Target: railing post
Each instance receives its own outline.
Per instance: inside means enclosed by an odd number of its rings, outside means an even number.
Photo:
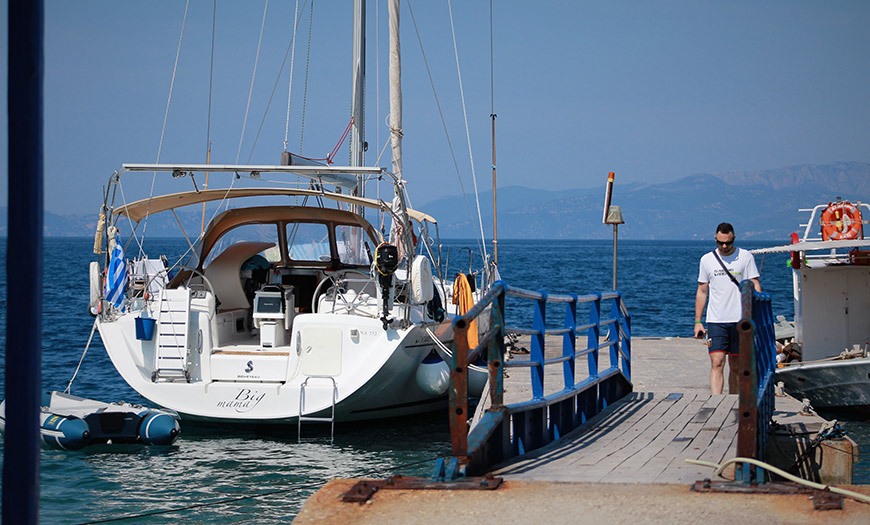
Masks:
[[[468,443],[467,436],[467,409],[468,405],[467,394],[468,338],[467,339],[468,323],[463,317],[454,320],[453,326],[454,330],[451,364],[451,380],[449,393],[450,419],[450,428],[453,457],[467,458]]]
[[[504,337],[504,317],[505,293],[504,286],[493,304],[492,309],[491,326],[497,326],[499,331],[497,335],[490,340],[488,350],[488,367],[490,376],[491,394],[491,407],[496,408],[503,407],[504,377],[504,365],[503,361],[505,352]]]
[[[741,283],[742,318],[737,327],[739,336],[739,354],[738,387],[739,395],[738,406],[739,410],[737,452],[738,457],[756,458],[758,431],[758,377],[754,344],[755,324],[752,319],[753,285],[749,280]],[[735,478],[745,484],[753,483],[752,473],[755,469],[753,465],[737,463],[735,471]]]
[[[601,293],[596,293],[596,298],[592,303],[590,307],[589,321],[590,327],[588,330],[587,344],[587,348],[591,350],[587,355],[588,371],[590,378],[598,378],[598,360],[599,354],[598,350],[600,333],[600,313]]]
[[[563,356],[569,358],[563,364],[563,371],[565,388],[572,388],[575,383],[575,371],[576,365],[575,361],[576,349],[576,314],[578,298],[577,294],[571,294],[572,301],[566,304],[565,323],[565,327],[569,331],[563,335]]]
[[[618,369],[619,365],[620,322],[620,314],[618,305],[619,297],[618,295],[613,300],[611,311],[611,318],[614,320],[609,331],[609,335],[608,339],[611,344],[609,348],[610,363],[610,367]]]
[[[622,367],[623,373],[628,381],[631,381],[631,361],[632,357],[631,348],[631,328],[630,315],[624,305],[621,295],[618,298],[620,311],[623,313],[623,331],[624,335],[622,343],[622,349],[625,356],[622,359]]]
[[[775,407],[774,380],[776,361],[775,338],[773,320],[772,307],[769,294],[755,293],[753,297],[753,319],[756,331],[755,346],[757,360],[756,367],[757,379],[758,417],[758,426],[756,444],[756,459],[765,460],[765,452],[769,435],[770,424]],[[763,482],[763,470],[759,468],[755,478],[759,482]]]
[[[530,361],[539,363],[531,368],[531,377],[533,398],[542,398],[544,395],[544,362],[545,356],[546,310],[547,292],[540,290],[541,298],[535,301],[534,313],[532,327],[537,333],[531,337]]]

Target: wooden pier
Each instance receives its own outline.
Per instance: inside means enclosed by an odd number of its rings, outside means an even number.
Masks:
[[[647,512],[639,523],[690,522],[701,515],[678,510],[706,509],[719,521],[765,516],[783,522],[820,523],[833,516],[813,511],[807,494],[771,497],[690,492],[689,484],[715,476],[710,468],[689,464],[685,459],[697,459],[718,463],[737,456],[737,394],[709,394],[709,358],[702,342],[689,338],[636,338],[632,340],[632,369],[633,393],[616,402],[561,439],[492,469],[491,473],[505,479],[503,487],[495,491],[381,490],[365,505],[342,503],[337,496],[351,487],[353,480],[334,480],[311,498],[295,521],[302,523],[327,522],[334,519],[352,522],[437,522],[441,517],[474,515],[481,508],[503,508],[502,517],[514,515],[516,522],[525,522],[536,514],[524,507],[536,500],[539,513],[551,508],[548,500],[561,501],[563,516],[594,516],[601,504],[595,493],[617,498],[622,486],[630,486],[636,500],[670,501],[670,509],[661,513]],[[800,414],[801,403],[791,397],[777,397],[774,421],[808,437],[825,423],[820,416]],[[510,368],[505,381],[505,403],[530,398],[528,368]],[[867,507],[847,499],[844,510],[837,512],[836,518],[844,523],[864,523]],[[561,377],[559,367],[548,367],[544,382],[546,395],[559,388]],[[561,337],[546,337],[546,355],[561,353]],[[590,496],[565,499],[558,495],[566,491]],[[529,348],[528,340],[520,339],[514,348]],[[845,456],[850,459],[858,448],[846,447]],[[529,359],[527,354],[513,352],[512,359]],[[860,486],[856,490],[870,494],[870,487]],[[813,473],[801,470],[802,476],[811,478]]]
[[[710,468],[687,463],[686,459],[720,463],[737,456],[738,396],[734,394],[711,395],[709,387],[709,358],[702,342],[691,338],[633,338],[633,381],[636,391],[617,402],[557,442],[494,469],[493,473],[506,479],[620,483],[691,483],[713,476]],[[796,399],[786,396],[777,398],[774,421],[801,434],[817,432],[826,421],[814,414],[801,414],[802,404]],[[506,402],[528,397],[528,379],[518,376],[527,371],[514,369],[505,381]],[[814,479],[824,478],[830,482],[849,482],[852,470],[842,471],[845,464],[828,461],[835,471],[822,464]],[[546,355],[558,355],[561,341],[556,338],[547,338]],[[544,384],[558,385],[558,370],[552,367]],[[528,340],[520,339],[514,348],[527,348]],[[513,359],[525,359],[528,355],[514,352]]]

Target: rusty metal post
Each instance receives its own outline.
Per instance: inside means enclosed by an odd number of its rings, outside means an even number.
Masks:
[[[754,341],[755,324],[752,320],[752,301],[753,287],[751,282],[745,281],[741,284],[742,318],[737,327],[739,336],[739,352],[738,387],[739,397],[738,406],[739,410],[737,452],[738,457],[756,458],[758,433],[758,382]],[[751,483],[754,467],[747,464],[737,464],[735,472],[736,479],[746,484]]]
[[[468,405],[467,395],[468,391],[467,378],[468,356],[468,321],[461,317],[454,321],[453,355],[451,361],[451,380],[449,393],[450,417],[450,428],[453,456],[457,458],[467,458],[468,442],[468,425],[467,421]]]
[[[503,290],[493,303],[491,310],[491,327],[498,327],[498,334],[490,340],[489,347],[488,364],[490,380],[491,408],[499,408],[503,406],[504,379],[504,366],[503,361],[505,352],[504,337],[504,313],[505,293]]]

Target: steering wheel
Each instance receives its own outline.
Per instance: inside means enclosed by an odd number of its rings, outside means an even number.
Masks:
[[[369,273],[354,269],[342,269],[329,274],[325,278],[320,281],[315,289],[312,301],[311,311],[316,313],[318,300],[321,290],[326,283],[330,283],[330,287],[334,290],[335,299],[336,303],[340,299],[349,314],[356,308],[356,304],[361,294],[357,294],[349,301],[341,291],[340,282],[349,274],[356,274],[370,279],[371,277]]]
[[[217,296],[211,283],[204,273],[194,268],[181,266],[175,277],[166,284],[166,288],[175,285],[175,287],[181,284],[180,281],[184,278],[180,279],[177,278],[185,272],[190,272],[190,275],[183,284],[186,288],[190,288],[190,284],[194,274],[198,275],[202,280],[207,290],[210,291],[217,301]],[[160,271],[157,275],[164,272],[169,272],[170,268],[167,268]]]

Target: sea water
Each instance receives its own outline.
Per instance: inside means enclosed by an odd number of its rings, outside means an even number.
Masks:
[[[408,419],[337,426],[333,444],[322,430],[304,429],[305,438],[298,444],[295,426],[197,426],[183,421],[181,436],[173,447],[104,445],[73,452],[43,450],[41,454],[41,519],[47,523],[79,523],[142,515],[130,522],[158,522],[221,523],[232,522],[285,523],[295,516],[305,499],[331,478],[398,474],[428,476],[434,458],[450,454],[447,413]],[[632,316],[633,336],[688,336],[692,334],[698,259],[713,243],[677,241],[619,241],[618,287]],[[94,321],[88,313],[88,263],[94,259],[92,239],[46,238],[45,247],[42,383],[44,390],[64,390],[80,360]],[[512,286],[555,293],[590,293],[612,289],[612,244],[608,241],[503,241],[499,242],[499,268],[502,278]],[[122,401],[149,404],[119,378],[96,333],[70,391],[76,395],[106,401]],[[774,314],[793,318],[791,271],[786,265],[787,255],[756,256],[763,289],[772,294]],[[473,241],[445,241],[442,253],[448,276],[480,265],[480,245]],[[4,346],[1,357],[5,364],[6,303],[6,238],[0,240],[0,340]],[[528,326],[532,317],[528,304],[508,301],[506,311],[509,325]],[[870,445],[870,423],[845,416],[847,432],[863,447]],[[167,239],[148,243],[151,255],[185,253],[185,240]],[[870,482],[870,458],[855,465],[855,482]],[[773,243],[742,242],[744,248],[768,246]],[[560,309],[549,317],[560,322],[564,314]],[[127,246],[128,255],[135,255],[134,248]],[[0,383],[5,386],[5,366]],[[842,413],[831,416],[844,421]]]

